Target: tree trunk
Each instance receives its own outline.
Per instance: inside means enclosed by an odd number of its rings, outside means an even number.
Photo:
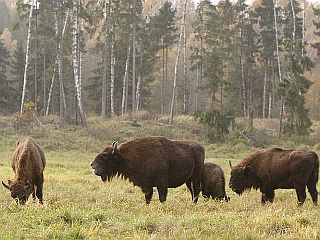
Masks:
[[[115,63],[114,46],[114,40],[112,36],[111,43],[111,51],[110,58],[111,62],[110,67],[111,68],[110,71],[110,103],[111,117],[115,116],[114,101],[114,85]]]
[[[266,102],[267,94],[266,90],[267,86],[267,79],[268,73],[267,75],[268,67],[268,62],[266,59],[265,66],[265,71],[263,85],[263,120],[266,116]]]
[[[279,51],[279,44],[278,31],[277,18],[277,14],[276,10],[278,3],[277,5],[277,0],[274,0],[274,10],[273,8],[274,16],[274,25],[275,31],[276,49],[276,54],[278,65],[278,69],[279,81],[281,84],[282,80],[281,69],[281,65]],[[283,116],[283,107],[284,109],[283,99],[281,98],[280,114],[279,129],[279,136],[280,138],[282,134]]]
[[[136,109],[136,95],[135,97],[136,91],[136,18],[134,14],[133,18],[132,33],[132,47],[133,51],[132,56],[132,111],[134,112]],[[135,0],[133,0],[133,11],[135,15],[135,7],[136,5]]]
[[[195,94],[195,111],[198,111],[198,104],[199,98],[198,100],[199,96],[198,97],[199,93],[198,95],[199,87],[199,66],[197,66],[196,71],[196,79]]]
[[[294,4],[293,0],[290,0],[290,2],[293,20],[293,25],[292,40],[292,53],[294,54],[295,49],[296,35],[296,15],[295,11]]]
[[[302,15],[302,50],[301,48],[302,54],[302,58],[304,58],[304,54],[305,38],[305,29],[306,13],[305,15],[306,9],[306,0],[303,0],[302,3],[302,12],[303,10]]]
[[[122,103],[122,110],[121,112],[123,116],[125,114],[127,109],[126,108],[127,99],[128,85],[128,80],[129,64],[131,49],[131,34],[130,34],[127,51],[127,56],[126,60],[125,71],[123,80]]]
[[[43,110],[45,109],[46,109],[46,43],[44,40],[43,55]],[[42,114],[43,115],[45,115],[45,112],[43,111]]]
[[[188,104],[187,87],[187,67],[186,62],[187,58],[186,53],[187,44],[186,39],[186,26],[184,23],[183,36],[183,73],[184,87],[183,104],[183,108],[184,114],[187,114],[188,108]]]
[[[104,53],[102,58],[103,60],[103,71],[102,82],[101,109],[101,117],[104,118],[106,117],[107,107],[107,58],[108,60],[107,56],[109,39],[109,24],[108,19],[110,11],[110,4],[109,0],[106,0],[105,3],[104,15],[105,25],[105,36]]]
[[[46,109],[46,116],[48,116],[49,112],[50,103],[51,103],[52,94],[55,78],[56,70],[58,63],[58,59],[59,57],[61,62],[61,55],[57,52],[54,66],[53,73],[50,86],[49,91],[48,99]],[[63,39],[65,32],[68,19],[69,15],[69,11],[68,9],[65,19],[63,29],[62,28],[61,40],[59,44],[57,49],[58,49],[61,54],[61,43]],[[61,90],[61,86],[63,86],[63,83],[62,83],[60,87],[60,93],[62,93],[63,102],[66,103],[63,87]],[[62,79],[62,73],[61,68],[58,67],[58,71],[60,71],[60,79]],[[66,108],[66,104],[65,105],[65,110]]]
[[[136,111],[139,111],[140,110],[141,98],[141,76],[138,76],[138,79],[136,91]]]
[[[78,5],[77,0],[73,0],[73,4],[72,9],[73,12],[72,17],[73,24],[72,25],[72,55],[73,69],[75,86],[77,101],[77,105],[79,112],[80,122],[82,126],[86,126],[86,121],[84,112],[82,104],[81,87],[81,82],[79,69],[80,65],[79,54],[79,45],[78,47],[79,42],[78,40],[79,36],[79,32],[78,13]]]
[[[28,20],[28,24],[27,41],[26,51],[25,64],[24,73],[23,84],[22,95],[21,99],[20,114],[24,113],[23,112],[23,110],[24,104],[26,91],[27,81],[27,73],[29,61],[29,50],[31,31],[31,20],[33,12],[34,6],[35,3],[33,1],[31,7],[30,5],[30,10]]]
[[[37,64],[38,52],[38,45],[37,47],[38,35],[37,31],[38,25],[38,20],[37,11],[35,8],[35,41],[34,58],[35,56],[34,63],[34,102],[36,110],[37,108],[37,101],[38,95],[37,97],[38,87],[37,72],[37,68],[38,62]]]
[[[188,0],[185,0],[184,6],[183,17],[181,24],[180,31],[179,41],[178,43],[176,59],[174,70],[173,89],[172,97],[171,102],[170,118],[169,123],[172,124],[173,122],[173,117],[175,109],[175,103],[176,95],[177,83],[178,67],[181,49],[183,33],[184,28],[185,24],[187,2],[187,1]]]
[[[164,114],[164,90],[165,74],[165,52],[164,41],[164,37],[162,40],[162,77],[160,85],[160,102],[161,106],[160,107],[160,111],[161,115]]]

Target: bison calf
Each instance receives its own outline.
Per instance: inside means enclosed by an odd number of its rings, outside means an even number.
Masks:
[[[8,185],[2,181],[3,186],[11,191],[11,195],[17,202],[21,204],[25,204],[32,192],[34,200],[36,195],[42,205],[43,201],[43,180],[44,182],[43,172],[46,162],[44,153],[40,146],[38,142],[31,137],[26,137],[18,142],[12,158],[12,167],[16,177],[12,181],[8,179]]]
[[[122,144],[118,147],[115,141],[112,146],[106,147],[95,159],[91,164],[95,174],[101,177],[102,181],[109,181],[115,176],[121,176],[130,181],[135,185],[140,187],[145,195],[146,204],[149,204],[153,194],[153,187],[157,187],[160,202],[166,201],[167,191],[168,188],[174,188],[186,183],[191,193],[193,201],[197,202],[200,191],[201,173],[202,175],[205,154],[203,146],[198,143],[191,141],[175,141],[162,137],[148,136],[150,137],[142,137]]]
[[[314,204],[317,204],[318,198],[318,193],[316,187],[318,180],[319,163],[318,156],[315,152],[307,150],[286,150],[279,148],[273,148],[268,150],[261,150],[254,153],[242,160],[239,164],[234,167],[232,167],[230,162],[231,172],[231,176],[229,185],[232,190],[240,195],[246,189],[254,188],[260,190],[262,194],[261,203],[272,202],[275,196],[274,189],[295,189],[297,196],[299,205],[303,204],[306,198],[305,188],[307,187]]]
[[[217,165],[213,163],[204,163],[204,167],[203,174],[201,182],[201,188],[203,197],[208,198],[212,198],[216,200],[222,200],[229,201],[230,198],[226,195],[225,188],[225,180],[224,173],[220,166]]]

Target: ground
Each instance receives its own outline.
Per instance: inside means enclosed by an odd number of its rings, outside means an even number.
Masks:
[[[44,122],[48,136],[44,135],[42,130],[33,129],[31,134],[39,140],[45,151],[47,159],[47,166],[45,170],[44,205],[29,200],[25,206],[17,206],[7,189],[0,187],[0,239],[121,239],[125,238],[142,239],[281,239],[320,239],[319,223],[320,207],[313,206],[309,194],[304,207],[298,207],[295,192],[291,190],[277,190],[274,204],[260,205],[260,193],[253,190],[238,196],[226,186],[227,193],[231,198],[231,202],[208,201],[201,197],[198,204],[193,204],[189,193],[185,185],[169,191],[166,204],[160,204],[156,191],[150,206],[145,205],[144,197],[139,188],[133,186],[129,182],[117,179],[109,183],[104,183],[90,170],[90,163],[99,152],[114,140],[121,142],[143,135],[162,135],[175,139],[195,139],[204,144],[206,149],[206,161],[214,162],[220,165],[225,172],[228,185],[230,174],[228,159],[235,164],[255,149],[239,136],[229,136],[226,140],[210,144],[204,136],[205,130],[191,118],[183,117],[177,118],[174,126],[166,124],[164,119],[146,119],[137,122],[142,126],[136,127],[131,125],[131,121],[127,119],[102,120],[96,117],[88,119],[88,129],[67,125],[57,125],[54,120]],[[10,117],[0,117],[0,181],[14,177],[10,165],[10,160],[16,141],[27,133],[16,133],[10,125]],[[295,140],[283,142],[285,146],[307,147],[317,151],[318,144],[305,146]],[[313,140],[317,134],[313,133]]]

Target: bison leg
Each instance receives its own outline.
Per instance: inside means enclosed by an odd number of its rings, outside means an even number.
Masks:
[[[192,200],[194,196],[194,192],[191,184],[191,180],[188,180],[186,183],[187,186],[191,194]],[[209,195],[206,196],[211,197]]]
[[[318,192],[316,187],[316,183],[309,182],[307,185],[308,190],[311,196],[312,200],[315,205],[317,205],[318,197]]]
[[[297,196],[298,200],[298,205],[303,205],[303,203],[305,202],[306,196],[305,186],[306,187],[304,184],[298,184],[294,183]]]
[[[36,195],[39,200],[39,203],[42,204],[43,204],[43,174],[38,181],[36,185]]]
[[[151,187],[152,188],[148,189],[149,190],[145,192],[145,196],[146,204],[150,204],[153,194],[153,188]]]
[[[32,194],[33,201],[37,200],[36,199],[36,195],[35,191],[36,191],[34,187]]]
[[[157,187],[158,193],[159,195],[159,199],[161,203],[165,202],[166,200],[167,192],[167,190],[168,192],[167,187]]]

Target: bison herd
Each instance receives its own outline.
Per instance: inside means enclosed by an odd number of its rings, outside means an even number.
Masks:
[[[135,139],[119,145],[115,142],[105,148],[95,159],[91,164],[95,174],[100,177],[102,181],[110,181],[115,177],[121,177],[130,181],[136,186],[140,187],[145,196],[145,200],[148,205],[153,197],[153,187],[157,188],[160,202],[166,201],[168,188],[174,188],[186,184],[191,194],[192,199],[196,204],[201,191],[203,197],[227,201],[231,199],[226,195],[224,171],[218,165],[211,163],[205,163],[205,151],[202,145],[194,141],[177,141],[158,136],[148,136]],[[306,198],[306,188],[307,188],[315,205],[317,204],[318,196],[316,185],[318,181],[319,161],[316,153],[309,150],[287,150],[279,148],[274,148],[266,150],[260,150],[251,154],[234,167],[230,162],[231,172],[229,187],[240,196],[247,189],[258,189],[262,192],[261,203],[273,202],[275,194],[274,189],[295,189],[299,205],[303,204]],[[2,181],[3,186],[10,190],[12,197],[20,204],[24,204],[32,193],[33,198],[38,198],[41,204],[43,200],[43,173],[46,163],[45,155],[38,142],[31,137],[26,137],[18,142],[12,158],[12,168],[15,175],[13,180],[8,180],[8,184]]]

